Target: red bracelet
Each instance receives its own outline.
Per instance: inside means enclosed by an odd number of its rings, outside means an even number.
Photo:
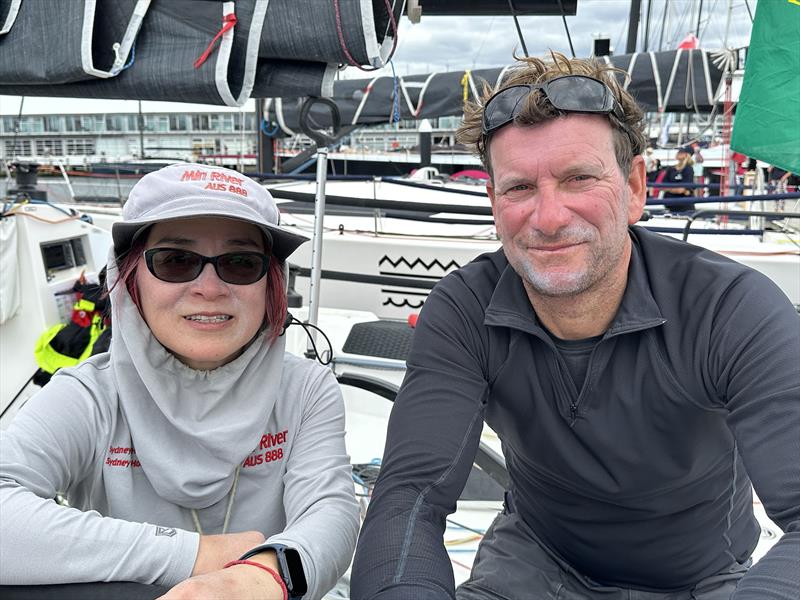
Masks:
[[[288,600],[288,590],[283,580],[273,568],[255,561],[245,560],[236,560],[225,564],[223,568],[227,568],[236,565],[248,565],[257,567],[268,572],[280,586],[282,591],[284,600]]]

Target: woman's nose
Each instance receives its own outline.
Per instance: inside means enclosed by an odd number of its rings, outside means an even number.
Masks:
[[[216,296],[225,294],[229,289],[226,283],[220,279],[214,267],[211,263],[206,263],[197,278],[193,282],[193,290],[205,296]]]

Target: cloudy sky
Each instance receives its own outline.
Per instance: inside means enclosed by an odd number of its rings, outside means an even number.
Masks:
[[[508,15],[492,17],[425,17],[424,12],[420,24],[412,24],[404,17],[400,24],[399,43],[393,61],[397,75],[501,66],[510,63],[514,52],[523,54],[513,19]],[[722,47],[727,34],[727,44],[730,48],[748,45],[751,28],[750,10],[755,13],[757,0],[642,0],[642,15],[637,49],[643,49],[648,2],[652,2],[649,36],[649,50],[674,48],[688,34],[696,31],[699,7],[703,7],[699,30],[702,48],[714,49]],[[566,17],[576,56],[588,56],[592,51],[593,38],[609,37],[612,49],[617,54],[625,53],[630,0],[578,0],[577,15]],[[529,54],[544,55],[551,49],[570,55],[569,45],[561,17],[519,17],[520,25]],[[28,97],[23,107],[23,114],[71,112],[136,111],[136,103],[129,101],[96,101],[40,98]],[[18,114],[19,98],[0,95],[0,114]],[[171,103],[143,102],[144,111],[168,110]],[[347,69],[347,77],[364,77],[363,73],[355,69]]]
[[[514,51],[522,54],[514,22],[510,16],[484,17],[424,17],[424,8],[422,22],[414,25],[405,19],[401,24],[398,48],[394,59],[400,75],[444,70],[501,66],[510,62]],[[701,47],[712,49],[723,46],[729,5],[732,9],[727,45],[735,47],[749,43],[751,24],[745,0],[652,0],[648,50],[658,50],[659,41],[663,41],[663,49],[675,48],[686,35],[696,31],[699,7],[703,5],[700,26]],[[577,14],[566,19],[577,56],[588,56],[592,51],[593,38],[598,37],[610,38],[612,50],[617,54],[625,54],[630,0],[578,0]],[[518,17],[529,54],[544,55],[551,49],[570,55],[570,48],[561,17]],[[648,0],[642,0],[642,16],[637,49],[643,50],[645,22]],[[750,8],[754,14],[757,0],[748,0]],[[665,21],[664,16],[665,5],[669,10]]]

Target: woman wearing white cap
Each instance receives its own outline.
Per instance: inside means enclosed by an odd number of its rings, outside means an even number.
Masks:
[[[170,166],[143,177],[132,190],[120,222],[113,226],[114,247],[107,265],[114,333],[110,352],[61,371],[22,409],[3,436],[0,448],[0,584],[35,584],[98,581],[134,581],[173,587],[167,598],[199,597],[320,598],[350,564],[358,526],[358,513],[344,441],[344,409],[340,391],[331,372],[317,363],[285,353],[282,332],[286,316],[285,259],[306,239],[278,227],[278,210],[269,193],[254,181],[224,168],[184,164]],[[57,493],[64,493],[72,508],[52,502]]]

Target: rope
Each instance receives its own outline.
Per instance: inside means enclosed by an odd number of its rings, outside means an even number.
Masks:
[[[197,69],[207,60],[214,48],[217,41],[224,34],[235,26],[237,22],[237,18],[235,13],[230,13],[223,16],[223,23],[221,28],[212,39],[206,49],[201,55],[193,64],[194,68]]]
[[[234,474],[234,478],[225,515],[221,534],[226,534],[228,529],[229,523],[238,483],[241,466],[237,465]],[[196,531],[201,535],[203,535],[203,531],[199,519],[198,513],[196,509],[192,508],[190,510]]]
[[[279,125],[276,123],[272,129],[268,131],[267,127],[268,123],[266,119],[262,119],[260,129],[262,134],[266,136],[271,138],[275,136],[279,129]]]
[[[121,70],[125,70],[132,66],[134,64],[135,60],[135,50],[136,42],[134,41],[131,47],[130,54],[128,62],[124,65],[123,66]]]
[[[521,45],[525,56],[529,56],[529,54],[522,33],[514,6],[512,0],[508,0],[509,9],[514,22]],[[562,2],[559,0],[559,4]]]
[[[463,77],[462,75],[461,84],[463,89],[462,100],[465,106],[467,102],[469,97],[469,86],[471,75],[471,70],[465,70]]]
[[[382,67],[363,67],[354,59],[349,50],[345,41],[339,0],[333,0],[335,16],[337,35],[340,45],[350,65],[355,67],[362,71],[368,72],[380,69]],[[393,37],[393,44],[389,55],[390,61],[396,51],[398,38],[398,29],[392,6],[388,0],[384,0],[384,4],[387,10],[391,26]]]
[[[125,70],[132,66],[135,60],[135,39],[131,47],[128,62],[120,68],[120,72]],[[113,43],[112,48],[118,61],[119,58],[119,51],[121,47],[121,43]]]
[[[80,216],[70,216],[62,219],[54,220],[49,220],[27,212],[22,211],[20,208],[15,208],[1,214],[3,218],[10,216],[23,216],[42,222],[49,224],[59,224],[75,220],[80,220]]]
[[[287,319],[283,329],[282,335],[290,325],[296,324],[302,327],[307,335],[313,350],[313,356],[310,351],[306,352],[306,358],[314,358],[323,365],[329,365],[333,358],[333,353],[332,344],[330,340],[323,330],[314,324],[303,322],[298,319],[289,313],[287,313]],[[319,332],[328,344],[328,350],[324,350],[322,356],[318,351],[314,338],[309,331],[309,327]],[[301,269],[301,276],[306,276],[311,275],[303,273],[304,269]]]

